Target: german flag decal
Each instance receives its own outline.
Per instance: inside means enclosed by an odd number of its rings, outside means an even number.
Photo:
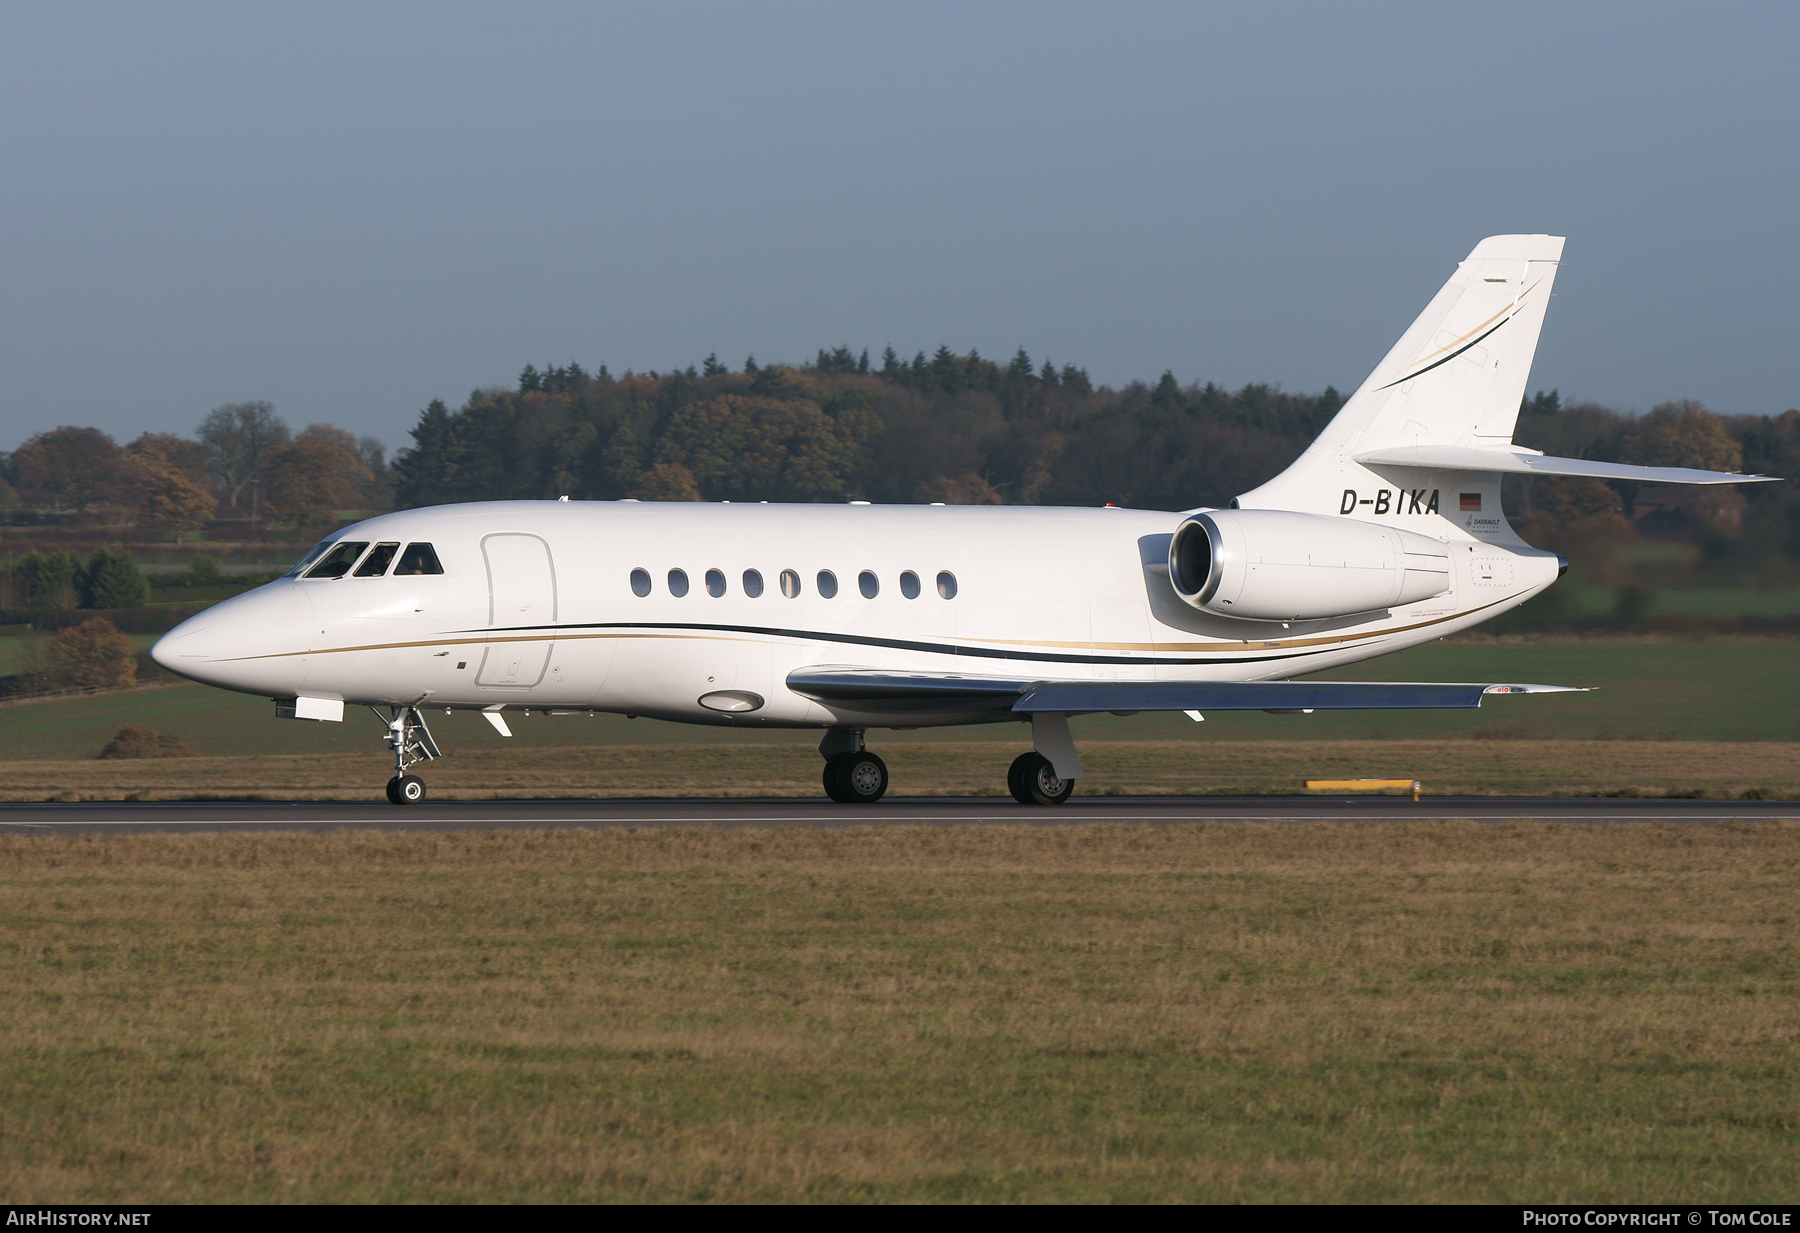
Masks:
[[[1478,493],[1459,493],[1459,511],[1464,512],[1480,512],[1482,508],[1482,494]]]

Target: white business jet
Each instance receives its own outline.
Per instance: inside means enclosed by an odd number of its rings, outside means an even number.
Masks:
[[[382,708],[396,768],[387,793],[395,805],[422,801],[426,785],[408,768],[441,755],[424,720],[428,707],[480,710],[504,737],[506,710],[602,711],[732,727],[823,728],[824,790],[837,802],[875,803],[887,789],[887,767],[863,742],[866,729],[1028,721],[1035,749],[1011,764],[1008,788],[1022,804],[1060,804],[1083,774],[1067,720],[1076,713],[1174,711],[1475,707],[1485,695],[1558,691],[1545,685],[1306,682],[1289,679],[1434,640],[1514,608],[1553,583],[1567,563],[1518,539],[1501,512],[1501,476],[1521,474],[1703,484],[1742,483],[1757,476],[1546,457],[1511,441],[1564,241],[1544,234],[1483,239],[1319,437],[1284,473],[1221,508],[1171,512],[1084,508],[491,501],[375,516],[328,536],[281,579],[208,609],[167,633],[151,651],[158,664],[197,681],[274,698],[277,716],[341,722],[346,704]]]

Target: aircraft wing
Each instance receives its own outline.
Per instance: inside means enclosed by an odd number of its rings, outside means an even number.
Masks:
[[[1780,482],[1780,477],[1721,472],[1689,468],[1633,465],[1556,457],[1522,451],[1441,445],[1383,449],[1355,455],[1355,461],[1365,464],[1389,464],[1428,469],[1482,471],[1553,476],[1571,476],[1650,483],[1710,485],[1761,482]]]
[[[1146,711],[1393,709],[1477,707],[1488,694],[1584,692],[1572,687],[1530,684],[1353,682],[1146,682],[1033,680],[949,673],[906,673],[848,667],[822,667],[797,670],[786,677],[789,688],[809,698],[862,710],[910,714],[978,710],[1009,711],[1017,714]]]

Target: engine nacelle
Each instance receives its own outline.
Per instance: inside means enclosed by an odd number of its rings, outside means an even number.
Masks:
[[[1176,594],[1195,608],[1215,614],[1249,619],[1284,620],[1327,618],[1393,607],[1441,595],[1451,588],[1451,568],[1447,546],[1424,535],[1360,521],[1278,510],[1219,510],[1192,516],[1181,523],[1170,542],[1169,573]]]

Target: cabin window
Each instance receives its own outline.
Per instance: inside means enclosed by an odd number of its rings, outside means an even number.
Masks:
[[[355,542],[340,541],[307,574],[307,578],[340,578],[347,574],[368,545],[368,541]]]
[[[378,543],[354,572],[354,577],[378,577],[384,574],[399,548],[399,543]]]
[[[683,597],[689,592],[689,580],[684,570],[678,568],[669,570],[667,577],[669,592],[676,597]]]
[[[879,582],[877,577],[872,571],[864,570],[859,573],[858,582],[860,593],[866,599],[875,599],[879,592]]]
[[[900,586],[903,596],[910,600],[918,598],[921,592],[920,580],[915,572],[905,571],[900,576]]]
[[[296,577],[302,573],[330,547],[331,541],[327,540],[316,545],[305,555],[286,573],[283,577]]]
[[[837,591],[837,581],[834,574],[828,570],[820,570],[816,576],[816,585],[819,593],[823,598],[830,599],[835,598]]]
[[[705,581],[707,593],[714,598],[723,597],[726,592],[726,579],[724,573],[716,567],[706,570]]]
[[[399,562],[393,572],[394,576],[417,575],[442,575],[444,571],[432,545],[428,543],[410,543],[400,557]]]
[[[647,570],[642,568],[634,568],[630,575],[630,584],[632,592],[639,597],[647,597],[652,589],[652,581],[651,576]]]
[[[781,571],[780,578],[780,586],[782,594],[789,599],[796,598],[801,594],[801,581],[796,571],[790,569]]]
[[[754,598],[760,597],[764,589],[763,578],[759,571],[752,569],[744,571],[742,578],[743,591],[747,597]]]
[[[948,571],[939,571],[936,580],[937,592],[941,599],[948,600],[954,599],[957,593],[957,581],[954,575]]]

